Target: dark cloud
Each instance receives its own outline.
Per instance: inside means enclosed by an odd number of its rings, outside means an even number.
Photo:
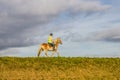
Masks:
[[[63,30],[63,28],[58,28],[54,27],[50,28],[52,26],[45,26],[56,19],[60,14],[66,12],[67,10],[70,14],[82,12],[92,12],[103,11],[109,8],[110,8],[110,6],[101,4],[99,1],[93,1],[73,0],[69,0],[69,2],[66,0],[30,0],[32,1],[26,0],[10,0],[12,1],[6,0],[0,0],[0,50],[13,47],[21,47],[28,46],[36,44],[40,43],[39,42],[38,38],[36,39],[37,36],[42,36],[43,38],[46,34],[47,36],[49,32],[52,31]],[[75,41],[73,40],[78,41],[78,38],[75,37],[80,36],[72,33],[73,34],[71,34],[73,38],[70,40]],[[44,39],[40,37],[39,39],[43,40]],[[53,28],[57,28],[55,29],[53,30]]]
[[[113,37],[104,39],[102,40],[106,41],[115,42],[120,42],[120,35],[119,38],[113,38],[115,37],[111,38]]]
[[[120,27],[116,27],[118,28],[112,28],[107,30],[99,31],[101,32],[96,32],[94,33],[90,36],[89,37],[90,40],[102,41],[111,42],[120,42]]]

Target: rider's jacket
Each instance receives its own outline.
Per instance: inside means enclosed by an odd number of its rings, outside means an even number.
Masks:
[[[52,43],[52,36],[49,36],[48,39],[48,43]]]

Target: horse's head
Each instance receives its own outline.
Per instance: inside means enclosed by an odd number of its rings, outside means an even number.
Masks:
[[[60,38],[56,38],[56,42],[60,44],[62,44],[62,40]]]

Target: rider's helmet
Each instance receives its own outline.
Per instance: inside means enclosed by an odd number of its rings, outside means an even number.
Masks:
[[[52,35],[54,34],[50,33],[51,36],[54,36]]]

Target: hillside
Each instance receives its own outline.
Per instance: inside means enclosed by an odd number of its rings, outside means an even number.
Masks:
[[[87,58],[75,57],[69,58],[71,57],[64,58],[66,57],[45,58],[29,57],[25,58],[15,57],[0,57],[0,80],[120,80],[120,58]]]

